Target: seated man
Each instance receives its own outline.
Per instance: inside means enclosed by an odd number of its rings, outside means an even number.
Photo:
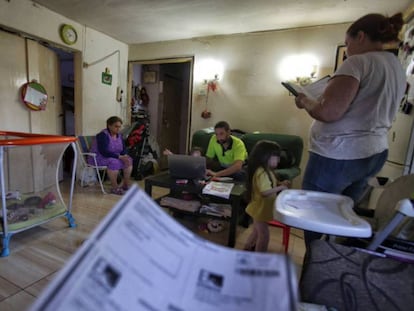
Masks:
[[[243,165],[247,157],[247,150],[242,140],[234,136],[232,136],[229,124],[225,121],[220,121],[214,126],[215,134],[210,139],[206,153],[206,156],[208,160],[208,166],[207,175],[214,177],[226,177],[224,176],[232,177],[237,180],[243,180],[245,176],[243,169]],[[218,167],[213,168],[212,162],[215,157],[218,161]]]

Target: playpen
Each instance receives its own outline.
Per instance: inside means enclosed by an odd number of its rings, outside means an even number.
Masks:
[[[9,240],[14,234],[40,225],[61,216],[66,216],[70,227],[74,227],[75,223],[71,213],[72,201],[75,178],[77,151],[75,144],[77,138],[73,137],[5,131],[0,131],[0,175],[1,197],[1,228],[0,235],[2,239],[2,247],[1,256],[9,256]],[[67,197],[68,205],[63,198],[60,187],[60,183],[63,179],[62,159],[66,149],[71,146],[75,155],[73,160],[69,193]]]

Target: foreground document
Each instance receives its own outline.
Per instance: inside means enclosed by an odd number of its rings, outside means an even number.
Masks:
[[[34,304],[31,310],[166,310],[182,311],[207,310],[245,311],[258,310],[296,310],[298,301],[296,274],[289,258],[281,254],[263,254],[236,250],[217,245],[205,240],[188,230],[178,223],[163,210],[142,190],[134,185],[116,205],[55,278]]]

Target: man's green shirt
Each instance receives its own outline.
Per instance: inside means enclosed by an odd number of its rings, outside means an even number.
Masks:
[[[229,147],[225,150],[222,145],[218,143],[216,135],[212,135],[209,142],[206,154],[207,158],[212,158],[217,157],[219,162],[222,167],[228,167],[232,165],[236,160],[240,160],[244,162],[247,158],[247,151],[245,146],[242,140],[234,136],[230,135],[231,141]]]

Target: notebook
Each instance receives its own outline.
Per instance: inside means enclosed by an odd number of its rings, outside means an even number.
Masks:
[[[186,155],[173,154],[168,156],[168,164],[169,170],[171,177],[179,179],[204,179],[206,174],[206,157]]]

